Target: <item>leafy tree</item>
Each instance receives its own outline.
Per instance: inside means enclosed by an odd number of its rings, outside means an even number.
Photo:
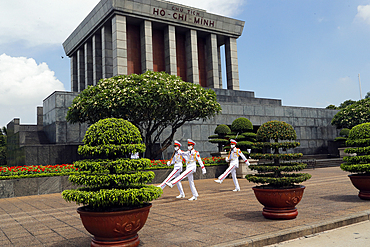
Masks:
[[[350,100],[347,100],[343,102],[339,105],[338,109],[342,109],[347,107],[348,106],[353,104],[357,102],[352,100],[348,99]]]
[[[330,105],[329,105],[325,108],[328,109],[335,109],[335,110],[339,108],[332,104]]]
[[[370,122],[370,98],[366,98],[368,99],[363,99],[356,102],[350,105],[349,105],[338,112],[333,118],[331,122],[332,125],[336,125],[337,128],[348,128],[350,129],[355,126],[363,123]]]
[[[216,95],[214,91],[210,89],[205,89],[198,85],[191,83],[182,81],[180,77],[169,75],[164,72],[156,72],[148,71],[143,74],[122,75],[101,80],[96,86],[90,86],[84,90],[74,99],[71,107],[69,108],[66,119],[71,123],[83,122],[94,123],[101,119],[113,117],[126,119],[139,128],[144,142],[147,148],[147,157],[153,158],[163,151],[171,144],[174,135],[178,128],[187,122],[198,120],[206,120],[221,112],[221,106],[216,100]],[[162,147],[159,151],[155,149],[155,143],[160,142],[160,136],[167,127],[169,130],[169,134],[162,142]]]
[[[5,166],[7,163],[6,159],[7,147],[7,139],[6,132],[7,134],[6,127],[3,127],[0,132],[0,164],[1,166]]]
[[[370,90],[369,92],[367,92],[366,96],[365,94],[365,99],[366,99],[370,98]]]

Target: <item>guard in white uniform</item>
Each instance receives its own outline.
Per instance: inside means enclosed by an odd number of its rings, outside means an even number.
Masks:
[[[180,149],[181,145],[181,143],[175,140],[174,143],[174,148],[175,150],[171,158],[167,163],[168,166],[174,164],[174,168],[173,170],[163,182],[159,185],[156,187],[161,187],[163,190],[165,187],[167,182],[169,182],[175,178],[179,176],[182,171],[183,167],[182,161],[183,159],[182,155],[183,151]],[[184,198],[185,196],[181,182],[180,180],[178,183],[176,183],[178,189],[180,193],[176,198]]]
[[[235,147],[237,143],[235,140],[231,139],[230,142],[230,146],[231,146],[228,157],[225,158],[226,162],[230,162],[228,169],[221,175],[219,176],[217,180],[213,180],[216,182],[221,184],[226,177],[231,173],[235,187],[236,188],[232,191],[240,191],[240,187],[236,176],[236,170],[239,166],[239,156],[242,158],[245,163],[249,166],[250,164],[240,149]]]
[[[196,172],[196,162],[197,160],[199,164],[202,169],[202,173],[205,174],[206,170],[199,154],[199,152],[194,149],[195,143],[195,142],[190,139],[188,139],[188,150],[187,152],[183,152],[182,155],[185,158],[186,162],[186,170],[179,176],[170,182],[166,183],[168,186],[172,188],[174,184],[176,184],[182,180],[187,177],[188,179],[190,188],[193,196],[189,199],[190,201],[197,200],[198,194],[194,184],[193,173]]]

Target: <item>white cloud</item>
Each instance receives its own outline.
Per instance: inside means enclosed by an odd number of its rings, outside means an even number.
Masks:
[[[360,21],[364,22],[369,25],[370,25],[370,5],[359,5],[357,8],[358,13],[356,15],[355,19],[356,19]]]
[[[39,0],[35,1],[23,0],[13,0],[9,1],[1,1],[0,6],[0,44],[11,43],[18,41],[24,41],[28,47],[44,44],[49,44],[60,45],[72,32],[79,24],[97,4],[100,0]],[[175,2],[194,7],[204,9],[210,12],[228,16],[233,16],[241,11],[241,7],[246,0],[205,0],[201,1],[195,0],[173,0]]]
[[[60,90],[64,91],[65,89],[62,83],[58,80],[56,78],[53,71],[51,71],[46,63],[37,64],[34,59],[22,57],[11,57],[3,53],[0,57],[0,111],[0,126],[4,126],[15,117],[18,117],[27,122],[35,122],[36,112],[36,105],[42,105],[42,100],[55,91]]]
[[[21,0],[12,0],[10,1],[1,1],[0,6],[0,43],[4,44],[21,40],[25,41],[28,46],[34,46],[42,44],[56,44],[60,45],[77,26],[87,15],[100,0],[51,0],[39,0],[35,1]]]

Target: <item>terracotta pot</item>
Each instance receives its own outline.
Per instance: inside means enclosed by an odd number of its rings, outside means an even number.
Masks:
[[[262,213],[265,218],[272,219],[294,219],[299,214],[295,206],[301,201],[305,187],[306,186],[298,185],[291,188],[283,189],[266,188],[263,186],[257,186],[252,188],[258,201],[265,206]]]
[[[141,208],[112,212],[93,212],[85,211],[83,207],[78,208],[77,211],[80,215],[83,224],[87,231],[93,235],[91,245],[92,247],[111,246],[138,246],[140,242],[137,232],[143,227],[147,219],[152,204],[149,204]]]
[[[363,199],[364,200],[370,200],[370,177],[369,175],[355,174],[350,174],[352,175],[348,175],[353,185],[359,190],[359,195],[358,193],[359,198]]]

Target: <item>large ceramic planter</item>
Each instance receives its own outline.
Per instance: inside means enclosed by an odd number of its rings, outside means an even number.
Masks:
[[[147,219],[152,204],[149,204],[141,208],[114,212],[91,212],[85,211],[83,207],[78,208],[77,211],[80,215],[83,224],[87,231],[94,236],[91,243],[92,247],[112,246],[116,247],[121,246],[138,246],[140,242],[137,232],[143,227]]]
[[[352,175],[348,175],[353,185],[359,190],[359,195],[358,193],[359,198],[363,199],[364,200],[370,200],[370,177],[369,175],[355,174],[350,174]]]
[[[306,186],[298,185],[291,188],[284,189],[280,189],[266,188],[262,186],[257,186],[252,188],[258,201],[265,206],[262,213],[265,218],[272,219],[292,219],[297,218],[298,212],[295,206],[301,201],[305,187]]]

